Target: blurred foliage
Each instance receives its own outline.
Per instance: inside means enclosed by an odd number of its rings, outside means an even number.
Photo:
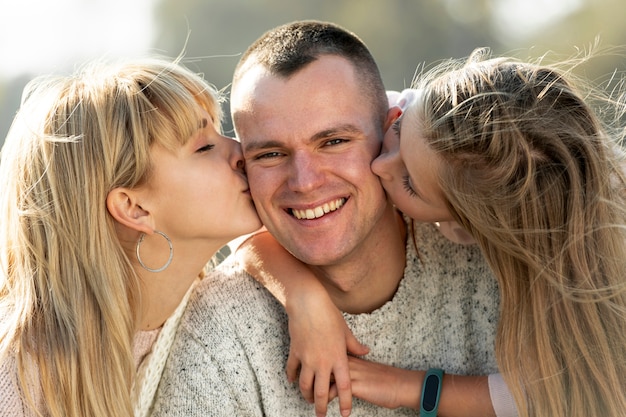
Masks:
[[[467,26],[451,20],[442,1],[393,0],[389,1],[371,0],[322,0],[286,2],[282,0],[249,1],[241,0],[224,1],[212,0],[163,0],[156,15],[162,29],[157,42],[167,53],[176,55],[183,50],[188,64],[204,73],[206,78],[219,88],[227,87],[240,54],[259,36],[268,29],[293,20],[312,19],[331,21],[350,29],[361,37],[371,50],[380,67],[388,88],[399,89],[409,85],[416,68],[423,63],[443,58],[467,55],[475,46],[493,44],[494,40],[483,28],[484,24],[477,22],[473,25]],[[483,16],[488,16],[488,2],[471,0],[484,11]],[[228,120],[224,130],[230,131]],[[190,12],[181,14],[181,8]]]
[[[601,45],[606,47],[626,45],[623,0],[558,0],[564,4],[575,5],[572,11],[529,33],[519,35],[521,27],[544,14],[544,7],[557,0],[533,1],[538,5],[529,16],[517,18],[514,10],[503,19],[500,6],[512,0],[217,0],[161,0],[156,3],[155,22],[158,28],[152,51],[171,57],[184,54],[184,62],[191,68],[203,73],[208,81],[227,92],[233,70],[242,52],[261,34],[272,27],[295,20],[312,19],[332,21],[358,34],[370,48],[380,67],[387,89],[400,89],[410,84],[416,70],[444,59],[466,57],[476,47],[489,46],[495,55],[508,54],[524,59],[542,56],[549,51],[557,59],[571,57],[579,51],[590,49],[599,35]],[[3,139],[17,107],[16,100],[25,81],[17,80],[0,89],[0,134]],[[592,65],[585,66],[585,76],[593,80],[601,80],[616,69],[624,73],[624,54],[619,51],[593,60]],[[231,131],[228,120],[224,130]]]

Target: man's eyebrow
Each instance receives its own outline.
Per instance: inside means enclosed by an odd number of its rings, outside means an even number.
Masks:
[[[324,130],[317,133],[311,137],[310,142],[314,142],[318,140],[333,137],[344,135],[358,135],[363,134],[363,131],[354,125],[352,124],[344,124]]]
[[[266,141],[262,141],[258,140],[256,141],[252,140],[246,144],[243,148],[245,152],[253,152],[268,149],[280,147],[283,145],[281,142],[274,140]]]

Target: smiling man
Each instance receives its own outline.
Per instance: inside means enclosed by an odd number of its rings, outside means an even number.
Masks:
[[[366,359],[407,369],[444,368],[448,373],[484,375],[496,372],[494,345],[498,308],[498,287],[477,247],[459,245],[446,240],[432,224],[418,224],[411,229],[387,199],[378,178],[369,166],[379,152],[384,132],[398,116],[397,110],[389,110],[385,90],[377,67],[368,49],[356,36],[333,24],[307,21],[284,25],[267,32],[244,53],[235,72],[231,97],[231,109],[237,134],[241,140],[251,192],[260,218],[275,239],[297,258],[310,266],[344,315],[355,336],[371,349]],[[236,263],[227,261],[201,283],[182,321],[158,394],[155,416],[243,415],[248,416],[313,416],[317,410],[303,398],[297,385],[286,381],[285,364],[289,349],[288,321],[283,307]],[[356,399],[352,408],[353,415],[415,415],[410,405],[392,410]],[[327,412],[338,416],[341,411],[331,403]],[[481,388],[487,405],[486,379]]]
[[[388,106],[385,93],[379,81],[379,93],[362,94],[361,81],[354,65],[344,57],[330,54],[320,57],[296,72],[282,77],[280,67],[271,71],[261,64],[262,56],[244,57],[235,77],[231,99],[231,107],[238,136],[242,142],[251,191],[259,214],[267,228],[278,241],[298,259],[319,269],[321,278],[327,289],[333,293],[340,308],[353,313],[363,313],[381,305],[393,295],[403,274],[404,264],[404,226],[398,227],[398,215],[387,201],[378,177],[371,172],[370,163],[379,153],[382,135],[393,120],[387,118]],[[355,302],[356,298],[368,301],[364,307]],[[380,275],[393,278],[381,280]]]

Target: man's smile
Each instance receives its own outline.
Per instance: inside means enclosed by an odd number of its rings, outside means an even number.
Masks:
[[[334,211],[340,208],[344,205],[348,198],[343,197],[329,202],[317,207],[306,209],[289,209],[289,212],[296,218],[300,220],[305,219],[309,220],[318,218],[322,217],[326,214]]]

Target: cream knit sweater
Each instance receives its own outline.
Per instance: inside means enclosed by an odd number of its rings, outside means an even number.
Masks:
[[[153,330],[137,332],[133,340],[133,355],[137,372],[137,376],[134,382],[132,395],[135,409],[135,417],[145,417],[149,414],[155,392],[181,317],[193,288],[200,280],[196,280],[192,285],[175,311],[162,327]],[[28,409],[22,399],[22,393],[17,382],[17,368],[15,358],[9,358],[0,363],[0,417],[35,417],[34,413]],[[39,410],[44,410],[37,381],[33,381],[30,385],[32,394],[35,398]]]
[[[288,384],[285,374],[285,366],[289,348],[288,322],[283,309],[267,291],[250,277],[235,262],[227,260],[199,285],[182,320],[156,396],[153,417],[235,416],[314,416],[314,408],[301,397],[297,384]],[[431,367],[440,367],[451,373],[485,375],[497,372],[494,350],[499,300],[497,283],[476,246],[456,244],[445,238],[432,224],[416,224],[415,234],[423,264],[419,261],[410,237],[407,244],[405,275],[393,299],[371,314],[344,315],[356,337],[370,348],[368,359],[405,368],[426,370]],[[353,404],[352,416],[416,415],[416,411],[407,409],[387,410],[356,399]],[[339,416],[336,399],[329,406],[329,416]]]

